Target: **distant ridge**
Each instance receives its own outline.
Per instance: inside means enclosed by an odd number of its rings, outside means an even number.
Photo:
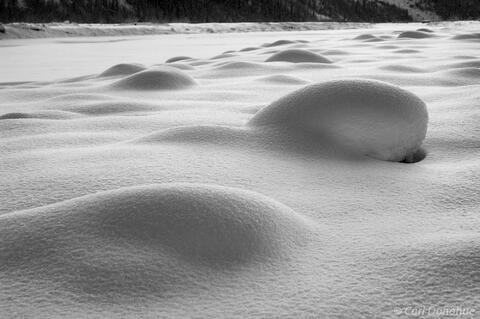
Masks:
[[[480,1],[476,0],[385,0],[386,2],[407,10],[409,14],[415,21],[428,20],[468,20],[480,18]]]
[[[338,21],[361,22],[401,22],[431,20],[461,20],[478,19],[480,15],[480,1],[476,0],[264,0],[258,1],[224,0],[85,0],[78,1],[59,0],[0,0],[0,22],[31,22],[38,23],[68,21],[84,23],[177,22],[195,23],[216,22],[265,22]]]
[[[57,0],[0,0],[0,22],[55,22],[68,20],[73,22],[94,23],[145,22],[188,22],[192,23],[213,22],[268,22],[295,21],[338,21],[369,22],[411,21],[407,10],[383,1],[371,0],[271,0],[252,1],[232,0],[124,0],[85,0],[79,1]]]

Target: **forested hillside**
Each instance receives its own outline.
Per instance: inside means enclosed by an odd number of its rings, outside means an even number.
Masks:
[[[417,0],[416,6],[421,9],[426,10],[432,11],[439,15],[442,19],[451,20],[455,20],[476,19],[480,17],[480,0]]]
[[[415,20],[471,20],[480,18],[480,0],[384,0],[400,8],[407,9],[410,15]]]
[[[329,19],[337,21],[367,21],[371,22],[392,21],[410,21],[407,11],[382,1],[374,0],[209,0],[0,0],[0,22],[48,22],[68,20],[78,22],[97,22],[101,23],[146,21],[154,22],[222,22],[263,21],[315,21]]]

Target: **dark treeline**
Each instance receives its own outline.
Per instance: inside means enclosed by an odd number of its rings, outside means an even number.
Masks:
[[[476,19],[480,17],[480,0],[421,0],[417,6],[423,9],[429,10],[437,13],[442,19],[449,20],[463,20]]]
[[[393,22],[410,21],[412,20],[407,10],[402,9],[383,1],[357,0],[353,1],[349,0],[317,0],[316,2],[318,11],[336,20],[355,21],[378,22]]]
[[[65,21],[93,23],[136,22],[226,22],[257,21],[315,21],[325,19],[326,16],[338,21],[369,21],[373,22],[390,21],[410,21],[407,11],[381,1],[367,0],[0,0],[0,22],[44,22]]]

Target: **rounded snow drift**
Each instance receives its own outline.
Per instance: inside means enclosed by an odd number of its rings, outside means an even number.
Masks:
[[[324,140],[374,158],[391,161],[408,161],[419,149],[426,135],[428,120],[428,115],[425,103],[415,95],[399,87],[380,81],[357,79],[346,79],[314,84],[305,87],[283,97],[261,110],[250,120],[249,125],[272,127],[301,133],[301,136],[313,136],[316,141]]]
[[[78,115],[74,113],[57,110],[47,110],[45,111],[40,111],[29,113],[19,112],[7,113],[0,116],[0,120],[5,120],[28,119],[48,119],[53,120],[60,119],[58,120],[65,119],[70,119],[78,117]]]
[[[181,61],[193,59],[191,57],[187,56],[175,56],[177,57],[173,57],[169,59],[167,59],[165,63],[172,63]]]
[[[256,80],[260,81],[279,84],[286,84],[288,85],[305,84],[309,82],[307,81],[293,76],[281,74],[274,74],[276,75],[272,75],[266,76],[258,79]]]
[[[166,67],[162,68],[158,68],[139,72],[113,83],[112,87],[117,89],[136,90],[163,90],[184,89],[192,86],[196,84],[195,80],[187,74],[176,68]]]
[[[366,40],[373,39],[377,38],[377,37],[371,34],[362,34],[357,36],[353,39],[356,40]]]
[[[208,265],[220,265],[244,263],[255,260],[261,261],[282,255],[288,248],[304,242],[310,227],[309,221],[286,206],[266,196],[241,189],[199,184],[158,184],[126,188],[94,194],[39,208],[7,214],[0,216],[0,250],[4,259],[16,267],[49,267],[72,249],[82,253],[68,258],[80,258],[107,249],[118,258],[118,263],[122,263],[122,256],[140,255],[145,251],[154,258],[167,259],[178,259],[195,264],[199,262]],[[96,261],[88,259],[71,263],[83,267]]]
[[[435,32],[431,29],[427,28],[420,28],[415,31],[417,31],[422,32],[433,33]]]
[[[147,144],[163,142],[184,143],[204,143],[226,145],[231,145],[236,143],[248,141],[252,136],[252,131],[243,127],[234,127],[215,125],[197,125],[193,126],[182,126],[169,128],[132,140],[133,143]]]
[[[362,34],[354,38],[354,40],[364,40],[366,42],[376,42],[383,41],[383,39],[371,34]]]
[[[99,77],[117,76],[122,75],[129,75],[145,70],[145,66],[144,66],[140,64],[133,64],[121,63],[123,64],[118,64],[111,67],[106,70],[99,75]]]
[[[398,38],[407,38],[416,39],[431,38],[435,36],[432,33],[419,31],[407,31],[400,33],[398,36]]]
[[[332,63],[330,60],[316,53],[307,50],[297,49],[287,49],[276,53],[269,57],[265,62],[274,62],[279,61],[297,63]]]
[[[267,43],[261,46],[266,47],[272,47],[285,45],[290,44],[297,43],[297,41],[291,40],[278,40],[276,41],[271,43]]]
[[[454,36],[453,39],[458,40],[480,40],[480,32],[471,32],[473,33],[459,34]]]

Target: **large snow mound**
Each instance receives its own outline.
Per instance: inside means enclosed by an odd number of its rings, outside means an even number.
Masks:
[[[89,251],[92,243],[102,246],[107,238],[135,246],[150,245],[161,250],[170,252],[192,262],[220,263],[245,262],[279,255],[287,248],[303,243],[311,226],[307,218],[298,214],[286,206],[261,194],[239,189],[211,185],[180,183],[139,186],[98,193],[39,208],[1,215],[0,220],[1,254],[17,267],[39,266],[36,261],[37,254],[41,254],[44,262],[48,264],[54,261],[58,256],[46,256],[60,248],[66,253],[64,245],[84,251]],[[35,255],[28,256],[31,251],[37,251]]]
[[[315,136],[319,139],[330,140],[339,145],[378,159],[392,161],[408,161],[418,150],[426,135],[428,119],[428,115],[425,103],[414,94],[399,87],[384,82],[360,79],[346,79],[319,83],[307,86],[285,96],[259,111],[248,123],[253,126],[267,126],[292,130],[310,136]]]
[[[160,90],[183,89],[190,87],[196,84],[196,81],[186,73],[176,68],[158,67],[158,68],[146,70],[141,72],[136,73],[111,84],[112,88],[132,90]]]
[[[331,61],[324,57],[319,54],[307,50],[299,49],[288,49],[277,52],[265,60],[267,62],[273,62],[280,61],[296,63],[331,63]]]

